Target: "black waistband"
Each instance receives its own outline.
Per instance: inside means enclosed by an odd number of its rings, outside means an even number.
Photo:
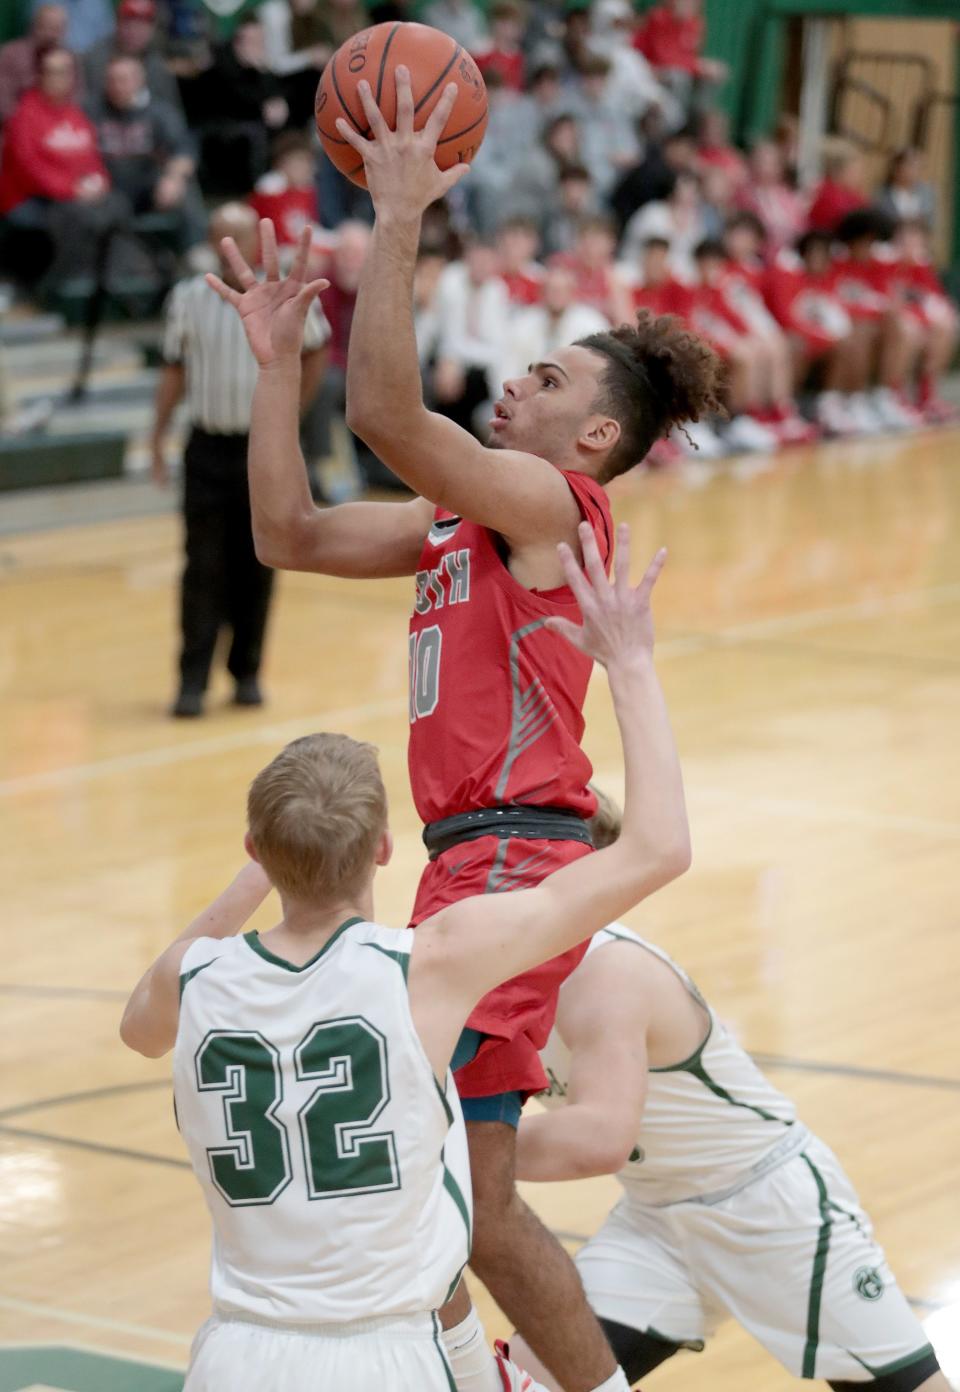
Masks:
[[[502,807],[484,808],[453,816],[425,825],[422,836],[432,861],[452,846],[491,835],[501,839],[550,840],[573,841],[592,846],[593,842],[588,822],[576,813],[563,808],[511,805]]]

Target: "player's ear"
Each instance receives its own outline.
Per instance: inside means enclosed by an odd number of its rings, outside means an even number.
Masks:
[[[248,830],[244,837],[244,848],[249,858],[259,864],[259,859],[251,836]]]
[[[581,447],[592,452],[609,452],[618,444],[622,433],[620,423],[611,417],[595,415],[588,418],[578,442]]]
[[[392,834],[388,826],[379,840],[375,856],[375,864],[379,867],[384,867],[388,864],[392,857],[394,849],[394,842]]]

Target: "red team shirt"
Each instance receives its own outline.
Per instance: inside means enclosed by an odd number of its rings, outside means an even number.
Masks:
[[[589,819],[597,806],[587,787],[593,768],[580,746],[584,725],[582,710],[593,662],[543,626],[549,615],[577,617],[576,603],[567,587],[546,591],[526,590],[511,574],[495,533],[439,509],[423,548],[410,627],[410,709],[409,774],[415,805],[425,823],[473,810],[508,804],[562,808]],[[489,992],[473,1012],[467,1024],[487,1036],[475,1059],[457,1072],[461,1095],[480,1096],[515,1090],[535,1093],[548,1085],[538,1057],[553,1024],[559,986],[583,956],[585,944]],[[561,866],[589,853],[589,846],[573,841],[485,838],[455,845],[427,864],[421,879],[412,919],[413,924],[470,895],[534,886]],[[604,562],[609,566],[613,532],[609,503],[601,486],[583,473],[563,473],[584,518],[591,524]]]

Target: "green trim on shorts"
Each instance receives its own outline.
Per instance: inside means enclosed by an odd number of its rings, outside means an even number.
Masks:
[[[851,1357],[875,1378],[887,1377],[933,1355],[936,1356],[933,1346],[928,1342],[920,1349],[904,1356],[887,1364],[876,1367],[870,1365],[849,1350]]]
[[[826,1186],[820,1172],[805,1152],[798,1157],[805,1162],[813,1177],[818,1190],[821,1221],[813,1264],[807,1312],[807,1335],[803,1355],[801,1378],[812,1380],[815,1376],[816,1355],[819,1343],[819,1331],[822,1290],[826,1269],[833,1218]]]
[[[433,1318],[433,1341],[444,1368],[446,1374],[448,1387],[451,1392],[458,1392],[457,1386],[452,1374],[448,1358],[444,1350],[440,1337],[441,1327],[439,1317],[434,1311]]]

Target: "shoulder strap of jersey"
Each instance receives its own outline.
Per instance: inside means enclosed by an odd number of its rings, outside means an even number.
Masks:
[[[613,527],[611,510],[605,489],[593,478],[581,472],[564,469],[563,476],[574,495],[583,518],[590,524],[595,534],[601,557],[608,569],[613,549]]]
[[[671,969],[694,999],[712,1016],[712,1011],[699,989],[685,970],[671,958],[665,950],[640,936],[624,924],[617,922],[610,925],[594,934],[587,950],[587,955],[604,946],[618,941],[627,942],[644,949]]]

